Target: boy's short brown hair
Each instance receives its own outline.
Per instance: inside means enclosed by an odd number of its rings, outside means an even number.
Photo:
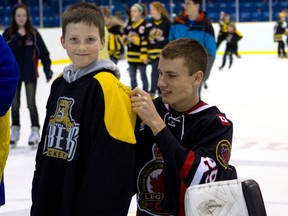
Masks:
[[[71,23],[75,23],[83,22],[90,26],[93,25],[99,29],[99,33],[101,41],[105,36],[105,24],[103,15],[100,8],[97,5],[93,3],[81,2],[83,3],[77,3],[70,6],[65,10],[62,16],[62,36],[65,37],[67,25]]]

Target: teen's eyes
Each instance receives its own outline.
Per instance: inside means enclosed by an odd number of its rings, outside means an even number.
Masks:
[[[170,78],[173,78],[177,76],[173,74],[168,74],[169,79]]]
[[[159,77],[163,77],[164,76],[168,78],[173,78],[177,77],[177,75],[172,73],[164,73],[159,71]]]

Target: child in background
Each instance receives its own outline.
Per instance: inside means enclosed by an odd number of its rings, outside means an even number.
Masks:
[[[285,20],[285,13],[281,12],[278,17],[280,17],[279,18],[275,26],[274,27],[274,42],[276,42],[278,43],[278,47],[277,51],[279,59],[280,58],[287,58],[287,55],[285,49],[284,36],[288,34],[286,27],[287,29],[287,24]]]
[[[132,111],[130,97],[131,90],[117,79],[119,72],[116,66],[111,60],[103,59],[99,60],[99,54],[105,45],[104,33],[105,23],[101,9],[92,3],[78,3],[67,7],[62,16],[62,30],[61,43],[73,63],[64,68],[63,74],[59,76],[52,84],[46,107],[46,115],[41,138],[36,157],[36,168],[34,174],[32,188],[32,199],[31,216],[54,216],[59,215],[63,216],[80,215],[108,215],[127,216],[135,182],[135,145],[136,141],[134,131],[136,116]]]
[[[226,63],[227,54],[229,57],[229,64],[228,68],[230,69],[232,65],[233,61],[233,54],[237,55],[238,41],[243,37],[241,33],[236,29],[236,27],[235,23],[232,22],[228,24],[227,32],[223,33],[223,34],[225,37],[226,42],[227,40],[225,52],[223,58],[222,65],[218,68],[221,70],[223,69]]]
[[[123,33],[123,28],[125,27],[125,23],[121,20],[115,16],[113,16],[109,7],[107,6],[108,7],[103,7],[102,10],[104,16],[105,22],[105,24],[109,33],[109,37],[107,41],[106,42],[108,45],[108,50],[110,58],[115,64],[117,64],[121,56],[124,52],[124,46],[122,37]]]
[[[220,45],[225,39],[225,35],[222,33],[226,33],[228,28],[228,26],[230,22],[230,14],[226,13],[225,14],[222,10],[220,13],[220,18],[218,22],[219,26],[220,29],[217,37],[217,41],[216,45],[217,49],[218,49]]]

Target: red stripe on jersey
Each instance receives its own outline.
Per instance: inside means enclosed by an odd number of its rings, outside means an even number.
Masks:
[[[194,161],[194,152],[190,151],[189,152],[183,165],[181,169],[179,174],[181,179],[184,181],[187,176]]]
[[[193,111],[203,106],[204,106],[208,104],[202,101],[201,101],[193,107],[185,111],[184,114],[188,114]]]
[[[185,207],[184,205],[185,193],[187,189],[187,188],[184,183],[185,182],[181,181],[180,189],[179,198],[179,214],[177,215],[181,216],[185,216]]]
[[[179,216],[185,216],[184,201],[185,193],[187,189],[187,188],[184,183],[184,181],[188,174],[194,161],[194,152],[190,151],[189,151],[185,161],[181,169],[179,174],[181,179],[181,182],[179,196]]]

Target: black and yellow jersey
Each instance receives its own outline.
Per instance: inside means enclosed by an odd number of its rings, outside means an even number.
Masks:
[[[169,41],[169,34],[171,23],[166,17],[161,18],[163,19],[157,20],[153,20],[155,19],[149,20],[147,21],[146,28],[145,33],[146,31],[146,39],[148,43],[148,53],[149,59],[155,60],[160,58],[160,54],[163,48]]]
[[[124,33],[127,35],[127,40],[126,38],[125,43],[127,46],[127,61],[130,63],[143,63],[144,59],[148,59],[147,50],[147,43],[145,35],[146,28],[145,30],[146,21],[142,18],[137,23],[133,22],[129,23],[125,29]]]
[[[134,131],[136,117],[131,108],[130,94],[131,90],[118,80],[115,73],[107,67],[96,63],[76,72],[83,74],[71,79],[74,75],[73,67],[65,67],[64,75],[57,78],[53,83],[46,107],[46,115],[43,130],[36,157],[36,168],[33,179],[31,215],[59,215],[63,216],[80,215],[127,215],[133,191],[133,186],[135,182],[135,145],[136,141]]]
[[[111,57],[112,56],[116,58],[117,59],[119,59],[121,54],[124,52],[124,43],[123,43],[121,27],[120,25],[113,25],[115,26],[107,27],[107,28],[109,32],[108,47],[109,56]]]
[[[274,35],[273,33],[274,38],[274,42],[283,41],[284,41],[284,38],[282,38],[286,35],[288,35],[288,31],[286,31],[287,25],[285,21],[284,22],[280,21],[278,21],[274,27]]]

